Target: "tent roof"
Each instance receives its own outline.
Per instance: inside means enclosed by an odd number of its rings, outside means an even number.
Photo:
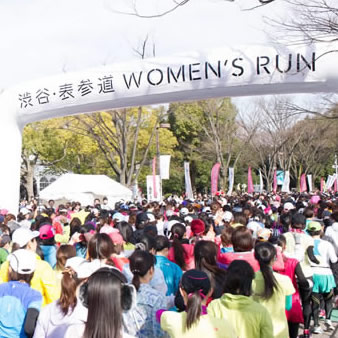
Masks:
[[[116,199],[120,198],[127,199],[131,199],[132,195],[132,191],[123,185],[104,175],[90,175],[72,174],[68,173],[63,175],[40,192],[40,197],[42,200],[55,199],[67,199],[72,200],[71,196],[74,196],[86,194],[91,194],[96,197],[99,196],[107,196]]]

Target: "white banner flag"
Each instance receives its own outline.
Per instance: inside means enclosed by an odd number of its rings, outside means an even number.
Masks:
[[[259,170],[260,185],[260,191],[261,193],[264,189],[263,177],[262,176],[261,170]]]
[[[190,173],[190,166],[189,162],[184,162],[185,181],[186,198],[191,199],[193,199],[193,195],[191,182]]]
[[[161,179],[169,179],[170,165],[170,160],[171,156],[169,155],[160,155],[160,175]]]
[[[308,186],[309,188],[309,192],[313,191],[312,186],[312,175],[310,174],[311,175],[307,175]]]
[[[147,199],[149,202],[152,201],[161,201],[162,195],[161,197],[160,190],[160,176],[158,175],[155,176],[155,188],[157,192],[156,195],[157,196],[155,199],[154,188],[154,182],[153,175],[147,175],[146,181],[147,183]]]
[[[290,175],[289,171],[285,171],[284,180],[282,187],[282,192],[286,192],[289,193],[290,191],[290,187],[289,189],[290,183]]]
[[[334,184],[336,177],[335,173],[334,175],[329,175],[327,181],[326,186],[327,190],[331,189]]]
[[[229,184],[228,195],[231,195],[233,190],[234,180],[234,168],[231,168],[230,166],[229,171]]]

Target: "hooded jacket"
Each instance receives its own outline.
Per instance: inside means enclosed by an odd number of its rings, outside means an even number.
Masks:
[[[238,337],[253,338],[269,338],[273,337],[273,329],[271,317],[268,312],[263,306],[256,302],[250,297],[225,293],[222,297],[211,302],[208,307],[208,314],[209,314],[217,318],[224,318],[228,319],[235,329],[236,333]]]
[[[67,330],[69,326],[76,325],[80,325],[85,323],[87,319],[88,310],[81,303],[78,298],[77,304],[73,311],[69,311],[68,315],[64,315],[59,306],[57,301],[54,302],[48,305],[40,312],[34,334],[33,338],[45,338],[43,337],[55,338],[64,337]]]

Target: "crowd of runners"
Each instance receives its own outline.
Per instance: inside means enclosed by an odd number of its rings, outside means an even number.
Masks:
[[[0,337],[86,337],[90,338],[155,337],[295,338],[299,336],[306,338],[322,332],[322,328],[332,333],[334,329],[330,316],[338,304],[338,194],[272,194],[266,193],[225,195],[220,192],[213,197],[198,195],[192,201],[173,195],[161,202],[140,202],[121,201],[110,207],[107,198],[94,200],[92,206],[85,206],[75,201],[58,205],[52,200],[43,205],[34,200],[21,202],[18,215],[11,214],[5,209],[0,209]]]

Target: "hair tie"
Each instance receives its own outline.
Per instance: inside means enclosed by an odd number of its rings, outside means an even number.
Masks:
[[[199,289],[198,291],[200,296],[202,299],[206,298],[206,297],[203,292],[203,289]],[[192,292],[188,294],[188,298],[191,298],[193,296],[194,292]]]
[[[179,238],[179,236],[176,232],[174,235],[174,238]]]
[[[63,274],[70,274],[68,275],[72,278],[74,278],[75,273],[73,269],[69,267],[66,267],[62,273]]]
[[[131,272],[134,274],[139,274],[140,272],[140,270],[138,269],[133,269]]]

